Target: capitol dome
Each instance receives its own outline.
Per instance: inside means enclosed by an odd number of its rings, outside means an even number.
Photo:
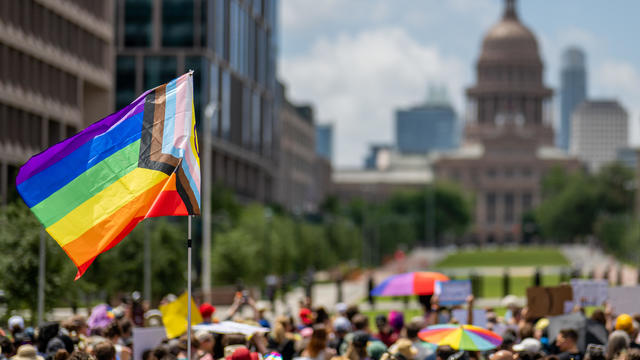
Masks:
[[[509,62],[513,61],[522,62],[541,62],[539,54],[537,41],[534,34],[525,26],[519,20],[516,12],[514,0],[506,0],[505,12],[501,20],[489,29],[483,40],[481,54],[479,60],[481,62]]]

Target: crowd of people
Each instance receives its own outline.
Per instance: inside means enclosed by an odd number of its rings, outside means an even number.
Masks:
[[[548,317],[533,319],[527,316],[527,307],[522,308],[513,303],[509,304],[505,314],[499,317],[492,309],[486,309],[486,328],[498,332],[503,341],[493,349],[484,351],[460,349],[454,345],[439,345],[426,342],[420,338],[420,331],[431,325],[442,323],[458,323],[449,307],[439,306],[436,297],[430,297],[422,315],[406,319],[402,311],[391,311],[373,316],[362,313],[355,305],[338,304],[332,309],[313,304],[309,298],[301,300],[299,313],[284,315],[271,315],[267,306],[259,304],[249,297],[238,296],[226,314],[218,314],[212,304],[204,303],[198,307],[205,324],[228,319],[263,328],[249,336],[238,334],[218,334],[202,330],[193,333],[191,344],[191,360],[455,360],[640,360],[640,345],[638,338],[640,315],[622,314],[615,316],[610,309],[597,309],[589,315],[590,326],[599,326],[608,336],[608,341],[598,341],[588,337],[584,339],[584,329],[567,327],[552,333]],[[36,328],[26,326],[24,319],[17,315],[12,316],[4,329],[0,328],[0,360],[133,360],[134,345],[132,334],[136,326],[162,326],[162,316],[158,310],[145,309],[139,301],[128,301],[114,308],[104,305],[95,306],[88,319],[77,314],[64,321],[45,323]],[[154,347],[142,349],[142,360],[188,360],[188,343],[186,334],[176,338],[163,340]],[[467,309],[473,309],[473,297],[467,301]],[[473,311],[468,311],[467,323],[473,321]],[[163,302],[172,301],[176,296],[168,296]],[[584,314],[584,309],[574,309],[580,313]]]

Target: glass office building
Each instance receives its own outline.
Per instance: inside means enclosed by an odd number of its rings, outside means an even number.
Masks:
[[[448,104],[427,104],[404,110],[398,110],[396,113],[395,125],[396,135],[396,145],[399,152],[408,154],[427,153],[431,151],[448,150],[455,148],[457,144],[456,118],[456,114],[452,107]]]
[[[212,137],[212,180],[232,188],[241,197],[252,200],[272,202],[275,161],[276,157],[274,149],[278,127],[276,113],[277,104],[275,75],[277,50],[276,15],[277,0],[116,0],[116,46],[117,50],[116,69],[116,108],[124,107],[145,90],[169,81],[191,69],[195,71],[194,80],[196,119],[200,133],[209,127]],[[215,108],[209,126],[204,126],[205,110],[208,104]]]

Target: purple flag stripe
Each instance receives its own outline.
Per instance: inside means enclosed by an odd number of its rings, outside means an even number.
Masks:
[[[155,89],[151,89],[146,91],[133,102],[129,105],[115,113],[112,114],[101,120],[94,123],[76,135],[61,142],[32,157],[21,169],[16,179],[16,185],[19,185],[27,179],[40,172],[62,159],[92,139],[106,132],[115,124],[122,120],[125,115],[130,113],[128,117],[143,111],[144,107],[144,100],[147,94]]]

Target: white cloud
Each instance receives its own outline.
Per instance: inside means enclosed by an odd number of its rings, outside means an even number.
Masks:
[[[630,135],[629,139],[633,145],[640,145],[640,134],[638,120],[640,113],[640,104],[637,99],[640,99],[640,73],[635,65],[627,62],[607,59],[597,68],[594,80],[597,85],[596,97],[611,98],[618,99],[627,110],[629,114],[630,131]]]
[[[424,99],[428,83],[446,84],[457,108],[462,110],[463,98],[462,88],[470,70],[468,64],[456,58],[445,56],[436,47],[423,45],[399,27],[384,27],[362,31],[353,35],[342,33],[334,39],[321,38],[314,43],[309,51],[302,54],[281,59],[279,71],[289,90],[290,97],[295,101],[309,101],[314,102],[318,120],[335,122],[335,152],[338,166],[361,165],[369,143],[383,141],[390,142],[393,137],[393,113],[396,108],[417,103]]]

